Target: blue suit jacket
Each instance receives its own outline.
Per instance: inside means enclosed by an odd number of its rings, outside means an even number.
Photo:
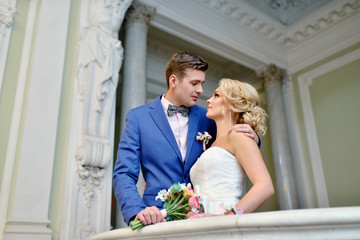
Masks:
[[[215,122],[205,117],[206,111],[204,108],[197,106],[190,107],[189,118],[189,126],[187,142],[187,150],[185,162],[182,161],[181,154],[163,108],[159,97],[153,102],[128,111],[126,123],[119,145],[116,162],[113,174],[113,179],[114,191],[125,221],[129,224],[130,219],[142,210],[148,206],[156,206],[161,208],[163,204],[160,200],[155,201],[158,192],[162,189],[168,189],[174,182],[186,183],[190,182],[189,173],[190,169],[203,151],[202,143],[196,140],[197,133],[207,131],[214,137],[216,136],[216,127]],[[146,188],[142,199],[139,195],[136,185],[139,176],[140,166],[146,184]]]

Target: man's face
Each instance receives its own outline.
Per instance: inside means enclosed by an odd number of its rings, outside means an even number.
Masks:
[[[170,84],[174,84],[174,98],[170,101],[177,106],[186,105],[184,106],[191,107],[195,105],[200,94],[204,93],[203,92],[202,84],[205,82],[205,73],[199,70],[188,69],[185,71],[185,75],[181,82],[174,74],[170,77],[174,81],[170,81]]]

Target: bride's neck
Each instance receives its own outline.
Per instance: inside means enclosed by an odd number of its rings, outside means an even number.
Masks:
[[[230,119],[227,117],[224,118],[220,120],[216,120],[215,123],[216,121],[217,130],[216,139],[219,139],[223,137],[228,135],[229,131],[229,129],[233,126],[233,122],[230,122]]]

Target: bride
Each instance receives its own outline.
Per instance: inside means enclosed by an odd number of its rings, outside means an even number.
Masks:
[[[274,190],[271,178],[264,162],[257,144],[251,139],[245,136],[244,134],[229,130],[232,125],[239,123],[245,123],[250,125],[258,135],[264,135],[266,131],[265,120],[266,114],[264,110],[258,106],[259,102],[259,96],[255,88],[248,84],[235,80],[225,78],[220,80],[219,86],[214,92],[212,97],[207,100],[208,106],[206,116],[216,122],[217,130],[216,139],[208,150],[204,152],[190,170],[190,177],[192,183],[203,202],[203,206],[206,214],[224,214],[224,207],[235,207],[239,212],[249,213],[255,211],[274,194]],[[246,194],[245,192],[245,174],[248,176],[253,185]]]

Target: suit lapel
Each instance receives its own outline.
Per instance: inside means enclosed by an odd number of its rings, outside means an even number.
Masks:
[[[149,105],[149,113],[156,125],[160,130],[173,149],[180,159],[182,162],[182,159],[181,154],[172,131],[169,123],[165,115],[163,107],[161,103],[160,98],[159,98]]]
[[[188,158],[191,153],[191,149],[193,144],[195,140],[197,135],[197,131],[199,122],[199,115],[196,106],[190,108],[189,117],[189,124],[187,142],[187,148],[185,162],[187,163]]]

